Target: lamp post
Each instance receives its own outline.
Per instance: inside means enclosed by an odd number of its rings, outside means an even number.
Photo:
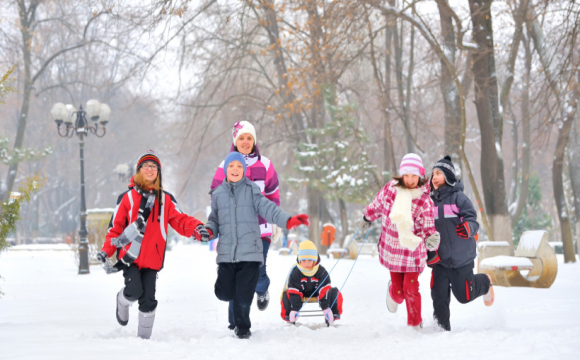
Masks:
[[[92,99],[87,102],[85,111],[81,105],[78,111],[72,104],[55,103],[51,110],[51,114],[57,126],[57,131],[60,137],[71,138],[75,133],[79,136],[80,152],[80,165],[81,199],[79,240],[79,274],[89,274],[88,245],[86,222],[86,216],[87,218],[85,195],[84,166],[84,137],[91,133],[100,138],[104,136],[106,132],[105,126],[108,122],[111,111],[110,107],[106,104],[102,104],[96,100]],[[92,120],[87,122],[87,117]]]

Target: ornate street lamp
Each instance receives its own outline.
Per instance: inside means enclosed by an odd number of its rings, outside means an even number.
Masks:
[[[92,99],[86,103],[86,112],[81,105],[78,111],[72,104],[55,103],[51,110],[51,114],[57,125],[57,131],[60,137],[72,137],[75,133],[79,136],[80,152],[81,207],[80,211],[79,250],[79,274],[90,274],[88,256],[88,246],[86,222],[87,215],[85,197],[84,164],[84,137],[91,133],[100,138],[104,136],[106,132],[105,126],[108,122],[111,111],[110,107],[106,104],[101,104],[98,100]]]

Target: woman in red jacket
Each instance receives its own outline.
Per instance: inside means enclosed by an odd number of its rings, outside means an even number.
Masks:
[[[192,236],[201,241],[208,241],[211,236],[200,221],[181,212],[174,197],[170,193],[163,191],[160,159],[150,150],[139,158],[136,169],[137,173],[130,181],[129,190],[119,196],[115,210],[111,219],[102,251],[97,254],[97,258],[104,263],[116,252],[119,260],[113,267],[106,268],[108,273],[122,270],[125,285],[117,295],[117,306],[116,313],[117,321],[123,326],[127,325],[129,316],[129,306],[137,300],[139,304],[139,315],[138,336],[145,339],[150,339],[158,302],[155,298],[155,291],[157,274],[163,266],[165,254],[168,225],[184,236]]]

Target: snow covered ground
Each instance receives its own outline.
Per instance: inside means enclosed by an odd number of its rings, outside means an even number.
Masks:
[[[237,340],[227,328],[227,304],[215,299],[213,287],[216,276],[215,253],[211,253],[204,244],[176,245],[166,256],[165,267],[159,274],[157,286],[158,309],[152,339],[148,341],[137,338],[137,306],[131,307],[129,326],[121,327],[115,320],[115,295],[123,284],[122,274],[106,275],[102,268],[93,265],[90,275],[78,275],[72,251],[10,251],[0,253],[0,287],[5,294],[0,300],[0,359],[7,359],[242,359],[465,359],[578,359],[580,350],[580,263],[563,265],[561,257],[556,281],[550,289],[514,288],[495,287],[496,303],[490,308],[484,307],[482,298],[464,306],[453,300],[451,306],[452,333],[437,331],[432,319],[432,305],[429,292],[430,268],[420,276],[425,328],[419,331],[406,327],[406,310],[402,305],[396,314],[388,313],[385,304],[386,286],[389,276],[376,257],[361,256],[344,288],[344,314],[336,327],[327,328],[320,318],[302,319],[303,326],[287,325],[280,318],[279,296],[287,272],[295,260],[295,256],[281,256],[271,251],[268,260],[268,272],[271,279],[271,301],[267,311],[261,312],[253,305],[251,314],[253,337],[249,340]],[[341,287],[354,261],[342,259],[331,275],[334,286]],[[329,270],[336,260],[324,258],[321,263]]]

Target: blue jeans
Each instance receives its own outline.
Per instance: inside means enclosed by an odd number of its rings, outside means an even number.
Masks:
[[[259,276],[255,291],[259,295],[264,295],[268,290],[270,284],[270,280],[267,274],[266,269],[266,261],[268,252],[270,245],[270,241],[262,239],[264,261],[263,265],[259,267]],[[229,319],[230,327],[231,328],[235,327],[234,314],[234,302],[230,300],[229,304],[228,319]]]

